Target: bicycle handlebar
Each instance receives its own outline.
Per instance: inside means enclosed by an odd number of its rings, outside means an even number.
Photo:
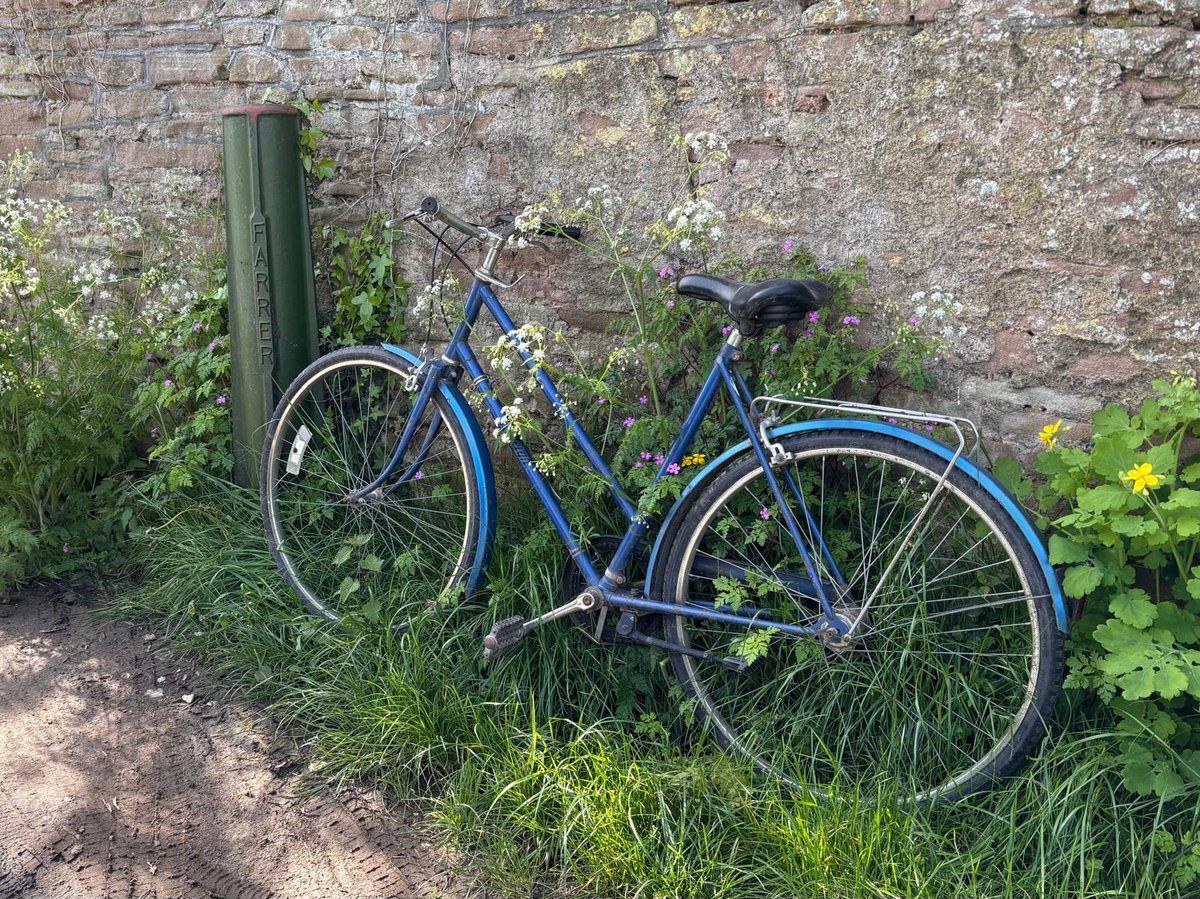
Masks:
[[[420,212],[435,218],[465,235],[481,239],[486,236],[487,230],[481,226],[471,224],[453,213],[442,208],[436,197],[426,196],[420,204]]]
[[[436,197],[426,196],[420,204],[420,212],[436,219],[468,236],[483,239],[489,236],[489,230],[482,226],[470,223],[441,206],[440,202]],[[579,240],[582,235],[582,229],[578,226],[565,226],[550,222],[543,222],[533,233],[541,236],[565,238]],[[516,232],[514,216],[503,215],[497,218],[497,224],[505,226],[502,236],[507,237]]]

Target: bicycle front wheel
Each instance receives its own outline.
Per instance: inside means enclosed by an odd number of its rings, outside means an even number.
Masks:
[[[479,493],[466,434],[443,395],[436,391],[421,416],[406,450],[398,460],[393,457],[417,396],[411,389],[412,365],[377,346],[341,349],[316,361],[301,373],[285,393],[269,425],[260,470],[262,508],[270,550],[284,578],[310,612],[336,621],[353,612],[377,619],[384,610],[404,606],[414,611],[456,599],[470,571],[479,530]],[[393,470],[378,487],[363,493],[393,462]]]
[[[919,446],[889,435],[832,429],[784,439],[792,460],[775,469],[837,615],[847,622],[862,619],[853,639],[843,642],[677,616],[665,620],[668,639],[721,656],[738,655],[751,664],[743,673],[684,654],[672,655],[673,666],[691,702],[722,745],[750,757],[761,771],[822,795],[848,789],[904,802],[957,799],[1016,771],[1041,738],[1062,681],[1063,649],[1045,576],[1018,524],[980,483],[956,467],[939,489],[947,462]],[[750,455],[724,472],[691,502],[672,546],[664,589],[670,601],[739,612],[772,622],[815,626],[822,615],[813,586],[756,457]]]

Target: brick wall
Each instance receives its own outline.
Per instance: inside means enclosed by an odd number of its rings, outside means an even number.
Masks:
[[[776,259],[789,237],[832,260],[863,252],[877,270],[870,297],[907,301],[914,292],[939,283],[965,305],[941,389],[942,399],[982,413],[991,430],[1023,444],[1046,418],[1082,416],[1102,398],[1140,398],[1148,375],[1194,361],[1200,333],[1196,280],[1200,225],[1200,0],[747,0],[743,2],[534,0],[187,0],[148,4],[100,0],[8,0],[13,8],[0,14],[0,156],[28,148],[49,163],[39,190],[83,206],[104,202],[112,190],[174,168],[202,174],[210,200],[218,197],[219,108],[260,98],[268,87],[328,102],[318,121],[339,159],[338,173],[322,190],[318,218],[355,217],[374,207],[408,206],[427,191],[477,215],[534,201],[553,187],[569,192],[604,181],[619,191],[659,195],[675,180],[667,140],[682,130],[714,130],[728,137],[733,155],[711,196],[730,214],[728,248],[748,258]],[[621,305],[601,275],[579,256],[531,253],[521,261],[531,274],[518,290],[523,314],[594,331]]]

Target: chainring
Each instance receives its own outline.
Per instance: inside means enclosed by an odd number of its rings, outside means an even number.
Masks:
[[[583,631],[589,638],[598,642],[611,644],[629,642],[616,634],[616,625],[620,617],[619,611],[614,609],[600,609],[593,611],[581,611],[572,613],[568,616],[571,624]],[[561,574],[561,596],[564,603],[572,600],[588,587],[581,570],[569,559]],[[593,557],[612,559],[621,543],[621,538],[614,535],[599,535],[587,542],[586,547]],[[644,589],[646,555],[642,551],[632,560],[628,574],[630,589],[636,593]],[[656,613],[638,614],[637,624],[638,630],[648,634],[657,629],[662,617]],[[599,615],[607,614],[598,639],[596,633]]]

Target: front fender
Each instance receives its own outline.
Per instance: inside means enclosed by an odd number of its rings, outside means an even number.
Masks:
[[[494,473],[487,441],[474,413],[456,384],[444,380],[440,385],[440,391],[465,432],[479,490],[478,498],[479,537],[471,570],[466,583],[467,594],[473,593],[483,585],[490,559],[495,536],[497,503]],[[382,344],[384,349],[416,367],[421,365],[421,359],[408,351],[390,344]]]
[[[665,567],[669,545],[673,540],[691,495],[711,484],[726,468],[752,450],[747,439],[713,459],[686,487],[665,518],[658,532],[648,563],[648,580],[653,596],[661,596],[665,585]],[[1066,602],[1057,578],[1050,563],[1044,542],[1029,516],[1017,501],[990,473],[963,456],[956,465],[993,496],[1017,523],[1039,563],[1046,578],[1054,604],[1057,623],[1060,630],[1067,633],[1069,622]],[[867,420],[837,419],[799,422],[772,429],[769,433],[774,440],[792,435],[813,431],[838,429],[879,433],[898,438],[932,452],[949,463],[955,454],[953,449],[933,439],[897,426]]]

